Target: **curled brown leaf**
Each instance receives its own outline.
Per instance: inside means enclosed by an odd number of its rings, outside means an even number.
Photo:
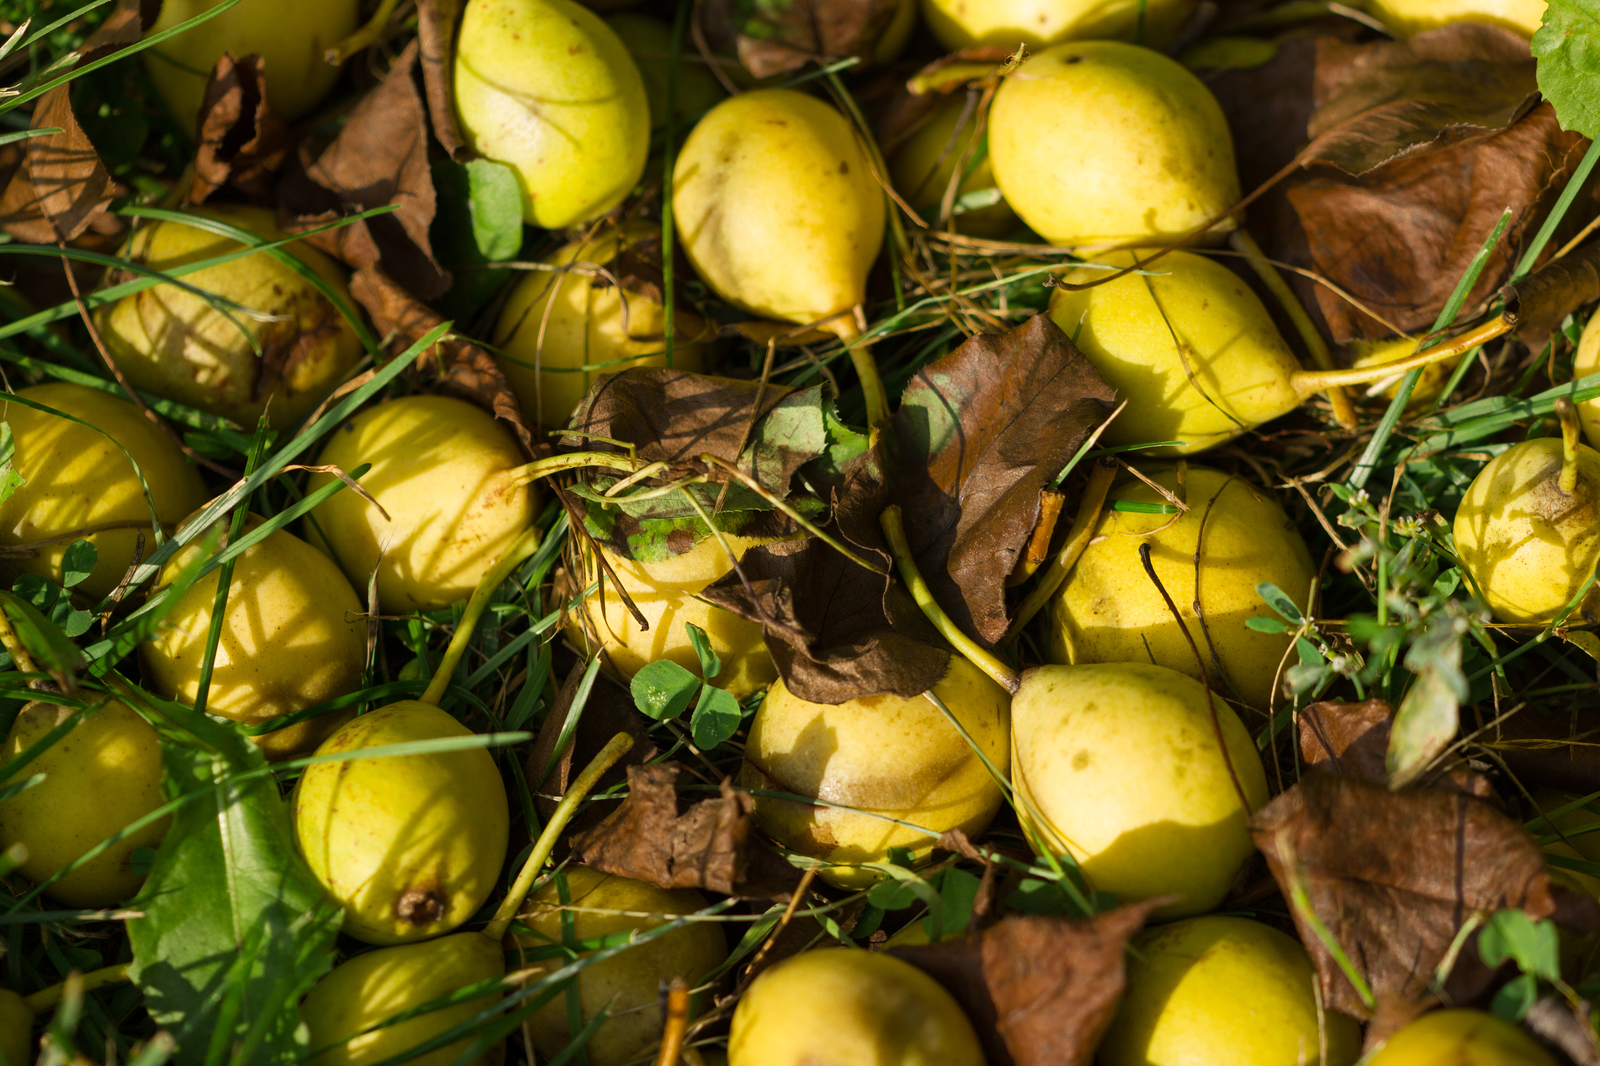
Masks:
[[[264,63],[260,55],[251,54],[237,60],[230,51],[218,59],[207,83],[199,119],[199,141],[194,162],[193,179],[185,197],[187,204],[199,204],[218,189],[228,185],[257,200],[266,198],[276,173],[288,157],[290,142],[288,130],[271,111],[265,93]]]

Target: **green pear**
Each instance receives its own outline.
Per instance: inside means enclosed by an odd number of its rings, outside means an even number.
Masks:
[[[930,29],[944,46],[952,51],[979,45],[999,45],[1014,48],[1022,44],[1034,51],[1065,40],[1110,38],[1134,40],[1163,49],[1174,40],[1195,9],[1193,0],[1042,0],[920,0],[924,17]]]
[[[967,95],[958,93],[945,98],[920,127],[896,147],[889,161],[890,174],[898,192],[919,212],[932,212],[935,217],[958,166],[964,174],[957,187],[957,196],[995,188],[992,166],[986,155],[970,163],[982,150],[975,111],[969,113]],[[996,203],[954,215],[956,231],[986,238],[1002,238],[1018,227],[1017,217],[1003,199]]]
[[[1406,1025],[1388,1039],[1374,1055],[1366,1060],[1368,1066],[1556,1066],[1556,1058],[1524,1030],[1483,1010],[1447,1009],[1428,1012]]]

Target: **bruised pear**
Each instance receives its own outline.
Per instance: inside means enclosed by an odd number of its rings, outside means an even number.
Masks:
[[[1367,0],[1361,6],[1380,20],[1393,36],[1403,39],[1456,22],[1476,22],[1499,26],[1530,38],[1540,29],[1547,5],[1545,0]]]
[[[832,806],[813,805],[769,796],[756,796],[755,818],[761,828],[792,850],[826,861],[819,876],[846,889],[871,886],[879,875],[859,865],[887,860],[889,848],[906,848],[918,861],[928,858],[940,834],[956,828],[973,835],[985,829],[1003,802],[1002,790],[979,755],[932,701],[924,696],[905,699],[889,693],[855,699],[835,706],[811,703],[797,697],[780,680],[774,683],[751,723],[738,783],[743,787],[815,798]],[[997,683],[959,656],[953,656],[946,674],[932,689],[998,773],[1006,774],[1010,760],[1008,693]],[[917,829],[884,819],[910,822]]]
[[[728,1045],[728,1066],[981,1066],[986,1062],[971,1023],[950,993],[920,969],[894,956],[852,948],[830,948],[802,952],[764,970],[743,994],[734,1013]]]
[[[605,22],[616,34],[635,61],[646,91],[652,129],[666,125],[667,87],[673,77],[671,60],[672,30],[666,22],[653,16],[632,12],[622,12],[606,17]],[[674,95],[674,118],[680,121],[692,119],[713,107],[728,95],[717,78],[704,64],[691,42],[686,42],[675,76]]]
[[[277,530],[236,558],[206,702],[206,711],[249,725],[311,707],[359,689],[366,662],[367,638],[362,606],[347,579],[325,555],[285,530]],[[197,698],[220,573],[215,571],[194,583],[171,610],[157,635],[141,645],[141,657],[152,688],[164,697],[193,703]],[[351,717],[349,711],[321,715],[253,738],[270,760],[307,753]],[[203,550],[197,542],[184,549],[162,570],[157,587],[169,585]],[[260,526],[262,519],[251,515],[244,527],[246,534]]]
[[[673,210],[680,241],[699,276],[727,302],[765,318],[804,324],[847,313],[863,300],[867,275],[881,245],[884,220],[883,192],[872,175],[864,147],[850,121],[829,105],[794,90],[769,89],[747,92],[722,102],[699,122],[684,143],[674,170]],[[846,315],[823,327],[853,337],[854,324]]]
[[[1180,482],[1177,468],[1148,472],[1151,481],[1185,499],[1189,509],[1180,516],[1106,510],[1093,537],[1050,605],[1050,658],[1066,664],[1151,661],[1199,679],[1201,667],[1160,592],[1142,568],[1140,546],[1150,544],[1151,562],[1198,647],[1219,695],[1235,689],[1247,704],[1265,709],[1293,634],[1252,631],[1245,622],[1265,610],[1256,586],[1267,581],[1284,591],[1304,611],[1317,571],[1305,542],[1281,508],[1269,495],[1244,480],[1209,469],[1189,466]],[[1114,499],[1154,504],[1166,499],[1144,482],[1130,478],[1112,487]],[[1217,677],[1218,661],[1227,680]]]
[[[509,815],[506,792],[493,758],[482,748],[460,751],[320,763],[307,768],[296,786],[293,805],[297,844],[314,874],[345,909],[344,932],[366,943],[385,945],[422,940],[451,931],[472,916],[494,888],[508,847]],[[440,708],[417,701],[401,701],[355,719],[326,740],[316,753],[323,756],[392,744],[473,734]]]
[[[1316,976],[1304,948],[1293,938],[1257,921],[1231,916],[1205,916],[1160,926],[1137,935],[1130,945],[1126,987],[1116,1014],[1100,1043],[1096,1061],[1101,1066],[1185,1066],[1192,1063],[1227,1063],[1231,1066],[1350,1066],[1360,1055],[1361,1033],[1354,1019],[1332,1011],[1324,1012],[1321,1027],[1314,987]],[[1320,1051],[1325,1030],[1327,1054]]]
[[[1071,855],[1093,888],[1137,900],[1173,894],[1180,898],[1154,912],[1160,917],[1181,917],[1211,910],[1222,900],[1242,864],[1254,851],[1239,790],[1254,811],[1268,799],[1264,770],[1254,742],[1232,709],[1218,697],[1208,704],[1202,684],[1176,671],[1142,662],[1070,666],[1050,665],[1027,670],[1012,704],[1012,781],[1017,793],[1019,816],[1039,846]],[[1217,743],[1212,710],[1226,743],[1226,754]]]
[[[1487,1012],[1462,1008],[1431,1011],[1410,1022],[1389,1038],[1373,1056],[1366,1060],[1368,1066],[1556,1066],[1556,1059],[1524,1030]]]
[[[493,336],[499,363],[525,412],[538,412],[543,428],[563,427],[598,375],[621,372],[632,367],[664,367],[665,314],[663,305],[647,295],[624,288],[610,272],[618,258],[640,245],[653,243],[659,248],[660,226],[635,221],[568,244],[544,260],[559,271],[529,271],[507,298]],[[681,310],[675,317],[674,367],[697,373],[703,368],[705,347],[692,339],[704,331],[701,319]]]
[[[957,93],[944,99],[920,127],[896,147],[888,163],[895,188],[916,210],[935,218],[958,167],[963,175],[957,186],[957,196],[996,189],[992,167],[985,153],[975,111],[969,108],[966,95]],[[1018,227],[1017,216],[1002,199],[995,203],[961,212],[953,217],[958,232],[986,238],[1000,238]]]
[[[162,761],[157,733],[144,719],[120,702],[107,699],[6,783],[12,784],[42,773],[46,780],[0,803],[0,848],[22,843],[28,854],[18,872],[36,884],[45,881],[92,848],[162,805]],[[134,896],[145,878],[131,869],[132,853],[140,847],[158,847],[170,819],[163,818],[121,839],[82,866],[46,887],[45,894],[67,907],[105,908]],[[11,726],[0,761],[10,762],[77,712],[42,700],[25,704]]]
[[[329,436],[317,462],[350,470],[364,463],[373,467],[360,481],[379,506],[350,491],[339,492],[312,510],[306,521],[307,539],[326,550],[356,585],[364,589],[376,570],[379,604],[386,614],[436,610],[469,596],[484,574],[533,520],[533,495],[518,471],[524,460],[512,435],[490,415],[465,401],[443,396],[415,395],[388,401],[357,414]],[[319,473],[309,479],[308,492],[329,483],[335,475]]]
[[[718,921],[700,921],[654,938],[587,967],[575,977],[579,1025],[586,1024],[604,1008],[610,1014],[584,1045],[591,1066],[620,1066],[637,1060],[662,1035],[658,1004],[661,988],[674,977],[682,977],[694,989],[727,958],[726,940]],[[573,958],[554,946],[649,930],[707,906],[705,898],[692,889],[663,889],[646,882],[616,876],[583,866],[572,866],[556,874],[528,899],[517,921],[536,935],[516,935],[518,969],[535,980],[568,965]],[[572,1039],[567,995],[559,995],[536,1012],[527,1022],[535,1047],[546,1061],[555,1058]]]
[[[275,426],[287,428],[304,418],[337,387],[364,353],[353,326],[313,282],[265,251],[185,275],[183,283],[251,310],[256,317],[232,308],[217,309],[196,293],[165,283],[123,297],[97,311],[97,324],[115,362],[135,387],[253,427],[264,411]],[[197,226],[164,219],[139,228],[130,239],[124,254],[153,270],[164,271],[238,250],[245,245]],[[211,206],[193,210],[195,216],[223,221],[271,241],[286,238],[267,209],[241,206]],[[350,305],[343,270],[330,257],[301,241],[286,247]]]
[[[1138,39],[1155,47],[1167,47],[1188,20],[1195,6],[1192,0],[1150,0],[1142,4],[1135,0],[920,0],[924,17],[930,29],[947,49],[953,51],[978,45],[1025,46],[1032,50],[1070,39]]]
[[[511,168],[517,177],[526,222],[547,229],[564,229],[604,214],[623,200],[642,175],[647,158],[650,130],[649,101],[637,66],[620,38],[597,14],[572,0],[468,0],[457,35],[454,71],[454,97],[460,128],[471,150]]]
[[[131,564],[155,549],[150,503],[159,522],[169,529],[204,502],[207,495],[199,476],[170,438],[129,403],[97,390],[66,383],[50,383],[20,390],[15,395],[62,413],[50,414],[16,403],[4,403],[0,415],[11,428],[15,449],[11,468],[24,480],[9,500],[0,504],[0,546],[10,567],[62,582],[64,553],[77,538],[89,541],[97,549],[97,565],[77,587],[94,598],[111,593]],[[140,482],[140,472],[150,488],[148,501]]]
[[[1201,80],[1159,52],[1131,44],[1104,40],[1068,42],[1040,51],[1005,79],[996,93],[989,118],[989,148],[995,176],[1006,200],[1027,225],[1056,245],[1087,248],[1167,246],[1206,227],[1213,236],[1234,228],[1234,221],[1221,217],[1240,197],[1231,136],[1220,106]]]

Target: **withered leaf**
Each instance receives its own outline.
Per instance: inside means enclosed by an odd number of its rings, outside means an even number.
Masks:
[[[218,59],[207,83],[199,119],[199,142],[194,163],[194,175],[185,201],[197,205],[218,189],[229,184],[252,198],[266,198],[274,176],[288,156],[290,141],[288,130],[272,112],[265,95],[264,64],[261,56],[253,54],[237,60],[230,51]]]
[[[994,45],[980,45],[958,51],[941,57],[926,65],[910,81],[897,84],[895,91],[877,107],[873,125],[875,137],[884,155],[890,155],[929,120],[950,94],[967,89],[972,83],[972,75],[984,69],[995,70],[1011,56],[1015,49]]]
[[[568,674],[525,762],[525,776],[541,815],[548,819],[572,781],[619,731],[633,736],[634,744],[597,782],[594,791],[601,792],[625,781],[628,768],[653,759],[656,750],[648,735],[649,722],[636,708],[630,693],[603,673],[596,677],[575,728],[566,744],[556,750],[585,671],[581,664]],[[608,809],[592,805],[578,813],[568,830],[574,834],[602,820]]]
[[[1125,983],[1124,946],[1160,901],[1132,903],[1083,921],[1041,916],[1010,916],[978,934],[956,941],[889,949],[888,953],[906,960],[930,975],[951,993],[974,1024],[991,1066],[1084,1066],[1092,1060],[1097,1043],[1112,1018]]]
[[[733,41],[741,64],[758,78],[794,70],[813,60],[827,60],[850,56],[868,57],[895,15],[897,0],[782,0],[754,3],[749,0],[705,0],[699,6],[700,29],[707,39],[719,42]]]
[[[595,438],[604,437],[634,445],[641,461],[675,464],[693,463],[704,452],[731,462],[739,458],[753,424],[776,407],[790,391],[786,386],[708,376],[670,368],[631,368],[615,374],[599,376],[572,416],[570,425],[576,432],[561,438],[562,447],[622,453],[627,449]]]
[[[460,162],[471,156],[456,122],[453,101],[453,73],[454,39],[459,18],[464,5],[462,0],[418,0],[418,29],[420,45],[420,57],[428,106],[434,134],[447,153]]]
[[[1390,781],[1385,761],[1395,709],[1383,699],[1373,699],[1358,703],[1327,701],[1310,704],[1299,712],[1298,721],[1302,758],[1307,768],[1339,774],[1382,785]],[[1493,790],[1487,778],[1462,766],[1454,766],[1427,783],[1431,787],[1456,790],[1485,799],[1493,797]]]
[[[1518,334],[1533,351],[1541,351],[1552,332],[1567,315],[1600,297],[1600,242],[1592,242],[1561,258],[1551,261],[1516,285],[1507,287],[1503,292],[1507,310],[1515,315]]]
[[[787,899],[799,883],[801,873],[766,847],[754,834],[751,816],[755,804],[750,794],[722,781],[720,797],[694,803],[680,814],[676,783],[682,767],[670,763],[628,768],[629,793],[620,806],[600,824],[572,838],[573,851],[581,862],[609,873],[654,883],[664,888],[699,888],[727,895]]]

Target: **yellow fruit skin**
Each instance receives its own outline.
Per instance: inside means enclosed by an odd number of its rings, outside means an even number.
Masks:
[[[493,758],[481,748],[447,753],[353,760],[313,765],[301,776],[293,798],[297,844],[313,872],[345,910],[344,932],[367,943],[384,945],[418,941],[449,932],[471,917],[496,885],[508,845],[509,819],[507,795]],[[355,719],[323,743],[318,756],[390,744],[473,734],[445,711],[417,701],[400,701]]]
[[[1152,661],[1199,679],[1194,653],[1139,560],[1140,544],[1150,544],[1152,564],[1206,660],[1218,693],[1228,693],[1211,664],[1212,650],[1246,703],[1265,709],[1292,635],[1255,632],[1244,625],[1250,617],[1269,613],[1255,587],[1269,581],[1287,593],[1303,611],[1317,571],[1303,539],[1277,503],[1268,494],[1244,481],[1207,468],[1187,468],[1185,494],[1190,510],[1182,516],[1106,511],[1089,545],[1050,604],[1050,658],[1066,664]],[[1155,503],[1164,499],[1145,483],[1132,479],[1113,487],[1112,498]],[[1176,491],[1176,470],[1146,472],[1156,484]],[[1202,549],[1198,597],[1206,622],[1203,629],[1195,617],[1197,544]]]
[[[1367,1062],[1368,1066],[1556,1066],[1556,1059],[1523,1030],[1486,1012],[1462,1009],[1432,1011],[1411,1022],[1390,1038]]]
[[[1458,554],[1476,581],[1497,621],[1538,625],[1552,620],[1579,591],[1600,559],[1600,517],[1597,513],[1597,497],[1600,493],[1600,453],[1580,443],[1577,486],[1572,495],[1561,494],[1557,480],[1563,453],[1559,438],[1539,438],[1516,445],[1490,460],[1469,486],[1455,517],[1454,536]],[[1594,587],[1568,619],[1575,623],[1600,621],[1600,589]]]
[[[977,131],[976,110],[962,122],[967,109],[967,95],[958,92],[944,100],[926,123],[896,148],[888,166],[896,189],[918,212],[939,207],[958,165],[966,173]],[[993,205],[953,216],[957,232],[988,238],[1002,238],[1020,225],[1015,214],[1003,200]],[[991,164],[986,157],[973,166],[958,188],[958,195],[996,187]]]
[[[354,492],[342,491],[314,509],[306,524],[307,539],[328,551],[356,586],[364,589],[376,568],[380,606],[386,614],[436,610],[469,596],[482,576],[534,519],[533,491],[515,483],[512,471],[525,461],[510,433],[485,412],[463,400],[421,394],[394,400],[361,412],[329,436],[318,461],[348,471],[366,462],[373,466],[360,482],[390,517]],[[313,474],[307,486],[310,492],[332,481],[332,474]]]
[[[893,956],[851,948],[833,948],[803,952],[775,965],[758,976],[739,1001],[732,1023],[728,1049],[728,1066],[982,1066],[985,1061],[970,1022],[948,992],[920,970]]]
[[[1132,40],[1139,26],[1140,6],[1135,0],[920,0],[924,17],[931,31],[951,51],[982,44],[1010,46],[1025,44],[1033,51],[1066,40],[1110,38]],[[1152,0],[1144,7],[1142,37],[1144,44],[1163,48],[1175,38],[1195,7],[1193,0]]]
[[[1590,318],[1583,332],[1574,359],[1574,378],[1582,378],[1600,371],[1600,324],[1600,311]],[[1600,448],[1600,398],[1578,403],[1578,412],[1585,437],[1592,447]]]
[[[205,710],[247,724],[301,710],[359,689],[366,658],[366,623],[359,617],[364,610],[348,580],[326,556],[285,530],[278,530],[236,559]],[[192,703],[196,700],[220,571],[197,581],[176,604],[156,637],[141,646],[141,657],[151,685],[161,696]],[[350,718],[352,711],[331,713],[253,738],[270,760],[307,753]],[[160,575],[160,586],[169,585],[202,549],[193,544],[179,553]],[[244,529],[254,530],[262,520],[253,516]]]
[[[233,8],[147,51],[144,58],[152,81],[176,118],[191,130],[202,105],[205,86],[214,65],[226,50],[238,57],[259,53],[264,59],[266,94],[273,113],[289,122],[309,112],[337,82],[341,69],[325,62],[324,52],[351,34],[358,25],[358,0],[246,0]],[[222,0],[166,0],[150,33],[168,30],[215,7]]]
[[[591,1066],[618,1066],[635,1061],[661,1037],[660,988],[673,977],[681,975],[692,989],[727,958],[726,939],[718,922],[697,922],[584,968],[576,980],[581,1022],[586,1023],[607,1007],[613,1016],[599,1027],[585,1045]],[[583,940],[619,933],[653,929],[679,915],[694,913],[707,905],[705,898],[693,890],[669,890],[641,881],[609,875],[589,867],[569,866],[564,873],[571,907],[628,913],[596,913],[592,910],[568,910],[571,938]],[[518,921],[541,935],[515,937],[520,948],[537,949],[563,942],[563,913],[560,892],[553,879],[530,897]],[[554,1058],[569,1042],[567,995],[562,994],[541,1008],[529,1021],[535,1047],[546,1060]],[[540,961],[531,958],[517,965],[532,971],[533,981],[570,963],[569,958]]]
[[[5,1058],[5,1066],[27,1066],[31,1059],[32,1044],[31,1035],[34,1015],[17,993],[7,989],[0,989],[0,1052]]]
[[[1391,34],[1402,39],[1455,22],[1466,21],[1497,25],[1530,38],[1540,28],[1547,5],[1545,0],[1452,0],[1448,3],[1437,0],[1368,0],[1363,6],[1381,21]]]
[[[1289,380],[1300,368],[1263,305],[1242,279],[1220,264],[1189,252],[1175,251],[1150,265],[1148,275],[1132,274],[1079,291],[1055,289],[1048,312],[1129,407],[1107,429],[1106,440],[1117,445],[1182,440],[1185,446],[1149,449],[1145,455],[1195,454],[1222,444],[1249,429],[1294,410],[1302,402]],[[1108,276],[1106,269],[1081,269],[1068,272],[1067,281],[1082,284]],[[1119,269],[1135,262],[1131,252],[1099,255],[1096,261]]]
[[[311,990],[300,1009],[313,1051],[349,1037],[396,1014],[458,990],[505,974],[502,946],[479,933],[471,932],[366,952],[336,967]],[[471,1018],[492,1004],[493,995],[416,1016],[411,1020],[355,1038],[308,1060],[315,1066],[370,1066],[413,1048]],[[418,1066],[453,1066],[471,1041],[464,1039],[407,1061]],[[500,1060],[498,1049],[469,1061],[474,1066]]]
[[[109,699],[8,781],[7,785],[43,772],[47,779],[0,804],[0,840],[5,847],[20,842],[28,848],[28,857],[19,871],[33,883],[42,882],[96,845],[162,805],[162,760],[156,733],[144,719],[121,703]],[[112,906],[136,894],[144,878],[131,870],[131,855],[138,847],[158,847],[171,819],[164,818],[128,836],[46,889],[47,896],[69,907],[95,908]],[[71,709],[35,700],[23,707],[6,738],[3,762],[15,758],[75,712]]]
[[[883,192],[874,180],[856,131],[844,117],[822,101],[792,90],[770,89],[747,92],[721,103],[694,126],[675,164],[673,203],[676,224],[684,249],[701,278],[728,302],[764,317],[804,324],[851,308],[863,299],[867,274],[881,246],[884,217]]]
[[[605,213],[623,200],[642,175],[648,152],[650,113],[643,80],[623,41],[595,13],[571,0],[469,0],[458,33],[455,66],[455,101],[462,132],[474,151],[514,169],[522,193],[524,221],[548,229],[564,229]]]
[[[1252,739],[1231,708],[1219,699],[1213,705],[1229,750],[1227,761],[1218,746],[1203,687],[1193,679],[1163,667],[1138,662],[1076,666],[1051,665],[1028,670],[1012,705],[1013,783],[1022,799],[1018,815],[1055,850],[1071,853],[1094,888],[1130,899],[1147,899],[1172,893],[1181,899],[1156,911],[1159,917],[1181,917],[1210,910],[1224,898],[1237,871],[1254,849],[1228,767],[1229,759],[1252,810],[1268,799],[1264,771]],[[1046,821],[1034,826],[1032,811]]]
[[[810,797],[851,808],[812,806],[765,796],[756,797],[756,819],[761,828],[789,848],[832,863],[855,864],[885,861],[890,847],[907,847],[918,861],[928,858],[939,834],[955,828],[974,835],[987,827],[1002,803],[1002,793],[981,760],[933,702],[921,696],[906,700],[887,693],[833,706],[810,703],[791,694],[780,680],[773,685],[751,723],[739,780],[740,786]],[[1009,698],[1004,689],[957,655],[933,690],[1001,774],[1009,768]],[[819,871],[824,880],[851,889],[870,886],[879,876],[871,871],[842,866]],[[934,835],[886,821],[877,814],[912,823]]]
[[[276,427],[287,428],[306,417],[344,378],[364,352],[354,329],[333,304],[305,278],[264,251],[184,276],[185,283],[253,310],[286,319],[262,321],[231,310],[232,319],[196,295],[172,285],[160,285],[124,297],[97,312],[97,322],[115,361],[135,387],[225,417],[251,429],[264,411]],[[238,250],[244,245],[200,228],[162,220],[138,229],[124,253],[154,270],[166,270]],[[266,209],[236,206],[198,208],[193,214],[226,222],[269,240],[286,238]],[[351,306],[343,270],[328,256],[299,241],[286,249],[311,268]],[[270,373],[239,326],[247,329],[275,367]]]
[[[671,68],[672,29],[666,22],[653,16],[631,12],[624,12],[606,17],[605,21],[629,51],[641,76],[647,98],[652,129],[666,124],[666,95]],[[708,66],[699,62],[691,41],[683,51],[674,89],[675,116],[681,120],[691,119],[714,106],[728,95]]]
[[[75,588],[97,598],[111,593],[133,560],[141,528],[146,556],[154,550],[149,507],[138,478],[123,449],[133,457],[150,488],[158,519],[169,529],[203,502],[207,494],[198,473],[185,461],[177,446],[130,403],[93,389],[66,383],[52,383],[19,390],[16,395],[87,422],[88,426],[17,404],[5,403],[0,415],[11,426],[15,447],[13,467],[26,481],[0,508],[0,545],[9,546],[47,540],[32,558],[8,558],[9,567],[62,581],[62,558],[81,529],[110,524],[126,527],[82,536],[95,546],[99,555],[91,575]]]
[[[1101,1042],[1096,1060],[1099,1066],[1187,1066],[1194,1063],[1227,1063],[1231,1066],[1348,1066],[1359,1057],[1362,1036],[1355,1020],[1336,1012],[1325,1012],[1328,1055],[1322,1058],[1312,963],[1299,941],[1266,925],[1240,917],[1206,916],[1147,930],[1135,938],[1129,952],[1127,985],[1116,1015]]]
[[[503,354],[495,357],[516,393],[523,412],[538,412],[543,429],[563,427],[598,375],[619,372],[634,367],[666,366],[664,352],[665,319],[663,305],[615,285],[615,277],[591,269],[589,273],[529,271],[507,298],[494,333],[494,344]],[[612,229],[598,239],[572,242],[544,260],[555,267],[577,263],[603,268],[613,263],[624,244],[659,236],[659,226],[632,222],[619,233]],[[700,332],[703,322],[681,311],[676,317],[673,367],[697,373],[704,368],[705,346],[685,341]],[[592,371],[578,368],[606,364]]]
[[[1080,41],[1057,45],[1035,55],[1002,82],[991,107],[989,145],[995,176],[1008,202],[1023,221],[1053,244],[1088,248],[1164,246],[1215,220],[1240,198],[1230,133],[1219,104],[1202,82],[1176,62],[1152,50],[1116,41]],[[1212,235],[1234,228],[1231,219],[1217,224]]]

